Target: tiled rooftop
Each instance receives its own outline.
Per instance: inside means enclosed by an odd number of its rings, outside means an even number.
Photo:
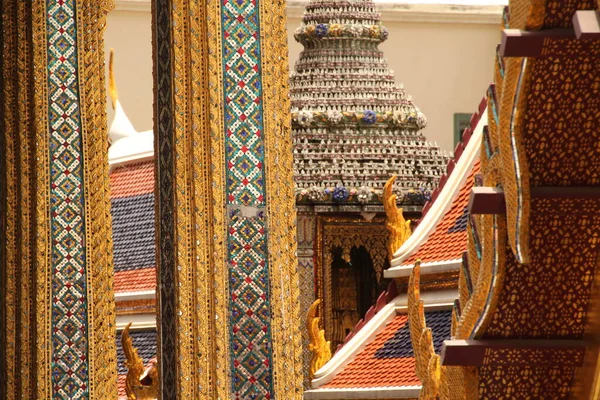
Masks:
[[[116,167],[110,174],[111,192],[111,210],[113,227],[115,285],[115,293],[145,291],[154,289],[156,285],[155,266],[155,237],[154,225],[155,221],[154,206],[154,178],[153,161],[145,162]]]
[[[116,198],[111,199],[112,208],[111,212],[113,220],[114,262],[115,271],[119,271],[151,267],[155,265],[154,230],[154,195],[149,193],[144,195],[135,195],[130,197]]]
[[[156,287],[156,271],[154,267],[148,268],[115,272],[114,285],[115,293],[127,293],[154,290]]]
[[[420,382],[415,373],[415,361],[410,336],[408,318],[406,314],[397,314],[395,318],[387,324],[383,330],[376,335],[375,339],[356,355],[352,361],[328,383],[320,388],[368,388],[398,386],[419,386]],[[425,312],[427,325],[432,328],[435,349],[438,353],[444,340],[450,338],[451,310]]]
[[[467,223],[467,209],[470,193],[474,183],[474,176],[479,173],[479,161],[476,161],[471,171],[449,209],[428,238],[419,248],[416,252],[402,263],[402,265],[412,265],[416,260],[420,259],[422,263],[447,261],[460,259],[464,251],[466,251],[467,235],[466,227]]]
[[[110,174],[111,199],[134,196],[144,194],[152,194],[154,190],[154,170],[153,161],[149,161],[116,167]]]

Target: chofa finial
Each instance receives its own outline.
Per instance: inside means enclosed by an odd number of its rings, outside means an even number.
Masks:
[[[128,333],[132,323],[129,323],[122,333],[121,338],[122,346],[126,359],[125,365],[128,370],[126,378],[126,392],[128,400],[143,400],[158,399],[159,380],[158,373],[155,361],[152,361],[150,366],[147,368],[144,367],[143,361],[138,354],[137,349],[133,347],[132,340]]]
[[[320,303],[321,299],[316,299],[307,312],[307,327],[310,339],[309,349],[312,353],[312,356],[309,369],[309,379],[312,379],[317,371],[332,358],[330,342],[325,340],[325,332],[319,328],[320,317],[316,316],[317,312],[317,308]]]
[[[109,130],[109,137],[111,144],[122,138],[131,136],[138,133],[133,126],[120,103],[118,96],[118,92],[114,72],[114,50],[110,49],[109,68],[109,82],[108,93],[111,99],[113,109],[115,110],[114,118]]]
[[[391,261],[393,255],[411,235],[411,231],[410,227],[411,221],[404,219],[402,209],[397,207],[396,202],[397,197],[393,192],[393,185],[396,179],[396,176],[392,176],[385,184],[383,192],[383,203],[387,221],[386,222],[386,226],[389,232],[388,247],[388,256]]]

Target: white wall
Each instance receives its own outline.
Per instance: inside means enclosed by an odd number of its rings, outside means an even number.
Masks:
[[[453,113],[471,113],[475,110],[492,79],[495,48],[500,39],[500,16],[495,12],[485,18],[474,18],[472,14],[447,17],[438,15],[434,18],[428,15],[408,19],[434,22],[409,22],[400,20],[396,11],[383,10],[383,24],[390,30],[389,39],[381,45],[390,66],[395,72],[397,82],[401,82],[427,117],[428,125],[424,132],[429,140],[436,141],[444,150],[453,150]],[[122,104],[138,131],[152,129],[152,113],[151,18],[149,7],[135,7],[141,11],[122,11],[122,7],[110,13],[105,37],[107,53],[109,48],[114,47],[116,54],[115,72]],[[300,24],[301,8],[297,8],[289,13],[288,34],[291,69],[302,48],[293,38],[293,32]],[[112,113],[109,109],[109,124]],[[450,22],[439,22],[446,19]]]

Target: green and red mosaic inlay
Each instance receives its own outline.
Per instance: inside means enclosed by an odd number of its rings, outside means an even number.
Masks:
[[[232,382],[233,399],[273,399],[272,378],[271,318],[269,300],[269,280],[265,201],[263,118],[260,40],[259,4],[257,0],[222,0],[221,15],[222,19],[224,79],[226,181],[228,210],[228,253],[230,292],[230,323]]]
[[[86,286],[84,206],[82,151],[82,140],[78,72],[76,16],[76,0],[47,0],[48,94],[49,127],[50,135],[50,213],[52,246],[52,314],[51,318],[52,338],[52,382],[54,399],[81,399],[89,397],[87,303]]]

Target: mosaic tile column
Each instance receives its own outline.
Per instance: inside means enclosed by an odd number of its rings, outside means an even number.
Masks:
[[[299,287],[300,319],[305,323],[308,310],[315,300],[315,275],[314,271],[315,265],[315,254],[314,250],[317,218],[312,208],[308,206],[297,206],[297,215],[298,265]],[[312,353],[308,348],[310,341],[308,330],[302,329],[303,358],[304,386],[308,390],[310,384],[308,371],[310,366],[310,361],[312,357]]]
[[[288,86],[287,34],[284,2],[259,0],[213,1],[187,0],[153,0],[153,15],[157,184],[157,232],[159,275],[159,359],[162,398],[295,399],[302,396],[302,348],[299,330],[299,315],[296,240]]]
[[[116,398],[116,367],[114,298],[112,284],[112,249],[109,207],[106,106],[105,99],[103,36],[106,15],[112,6],[111,1],[55,0],[7,0],[0,3],[0,42],[3,53],[1,57],[0,104],[2,108],[0,121],[2,165],[1,188],[1,303],[2,319],[0,397],[7,399],[25,398],[62,399]]]

